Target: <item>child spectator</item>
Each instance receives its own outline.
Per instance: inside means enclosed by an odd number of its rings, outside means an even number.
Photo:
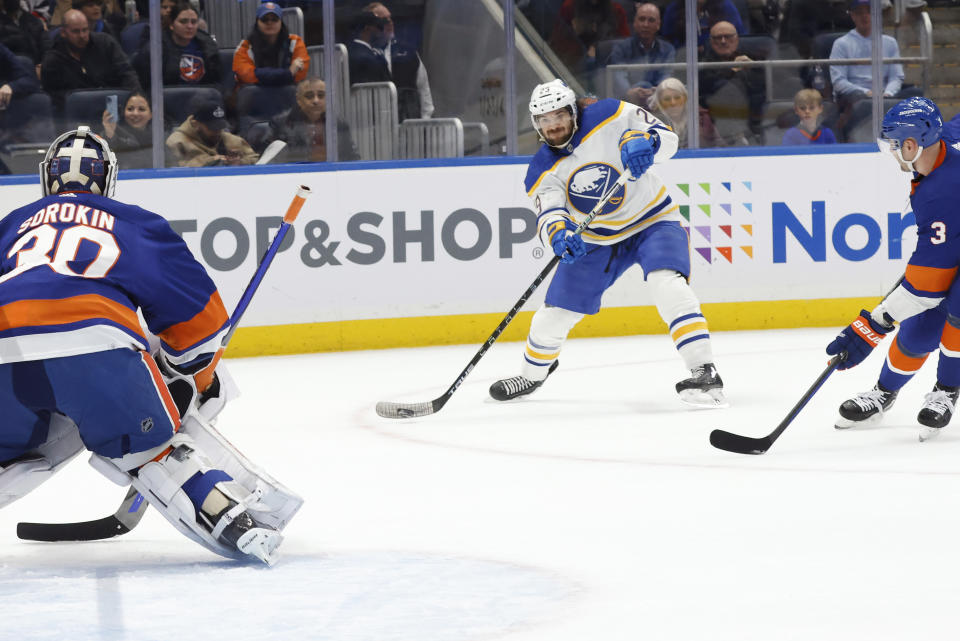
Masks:
[[[796,94],[794,102],[794,109],[800,120],[799,124],[787,130],[783,135],[782,145],[833,144],[837,142],[834,134],[831,129],[820,126],[820,119],[823,112],[822,96],[819,91],[812,89],[803,89]]]

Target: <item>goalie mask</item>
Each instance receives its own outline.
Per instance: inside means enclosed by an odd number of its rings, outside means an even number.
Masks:
[[[577,129],[577,117],[576,94],[562,80],[557,79],[538,85],[534,89],[530,99],[529,108],[532,123],[540,139],[547,144],[556,148],[562,148],[569,143]],[[550,114],[559,109],[565,109],[569,114],[572,121],[572,126],[568,137],[559,144],[553,144],[546,139],[543,132],[543,127],[549,125]]]
[[[90,131],[89,126],[81,126],[76,130],[68,132],[60,136],[52,143],[39,167],[42,191],[44,196],[70,191],[84,191],[109,197],[113,195],[118,170],[116,156],[110,149],[106,140]]]

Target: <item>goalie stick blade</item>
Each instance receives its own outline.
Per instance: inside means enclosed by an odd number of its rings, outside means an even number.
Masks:
[[[772,444],[772,440],[768,437],[760,438],[747,437],[718,429],[714,429],[710,435],[710,443],[716,448],[734,453],[759,455],[765,453]]]
[[[89,541],[107,539],[127,533],[137,525],[146,511],[148,504],[132,485],[122,503],[114,514],[92,521],[62,524],[21,522],[17,526],[17,537],[24,540],[51,542],[72,541]]]
[[[443,404],[436,401],[416,403],[403,403],[385,402],[381,401],[376,404],[376,412],[380,417],[397,419],[412,418],[426,416],[435,413],[441,408]]]

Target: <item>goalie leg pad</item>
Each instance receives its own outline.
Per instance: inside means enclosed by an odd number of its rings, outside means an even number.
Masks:
[[[584,314],[558,307],[544,304],[533,316],[525,350],[521,373],[523,377],[533,381],[545,380],[553,364],[557,359],[568,334],[579,321],[583,318]]]
[[[277,530],[283,530],[303,504],[303,499],[269,474],[254,464],[226,439],[210,424],[195,416],[190,416],[182,423],[181,432],[190,436],[211,462],[213,467],[224,471],[232,477],[247,493],[260,495],[257,504],[251,507],[251,514],[257,521]]]
[[[53,413],[49,421],[47,440],[36,448],[0,467],[0,508],[5,506],[24,496],[47,480],[84,449],[76,424],[70,418],[58,413]]]
[[[650,286],[653,300],[661,317],[668,326],[671,337],[687,368],[691,370],[714,361],[709,332],[706,320],[701,311],[699,300],[683,276],[675,270],[655,270],[647,275],[647,282]]]
[[[230,558],[243,558],[252,555],[271,565],[276,559],[276,550],[282,540],[280,532],[257,518],[262,514],[269,514],[269,507],[260,502],[263,490],[248,492],[241,484],[234,481],[228,473],[216,468],[190,436],[181,431],[169,441],[170,452],[130,473],[133,485],[166,519],[184,535],[217,554]],[[120,471],[121,460],[116,459],[102,459],[95,467],[110,465]]]

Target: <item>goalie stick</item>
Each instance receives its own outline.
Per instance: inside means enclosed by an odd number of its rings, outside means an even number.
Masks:
[[[385,418],[411,418],[429,415],[440,411],[481,359],[510,323],[524,304],[560,261],[560,257],[555,254],[483,344],[453,383],[442,395],[431,401],[415,403],[402,403],[381,401],[376,404],[375,410],[378,415]],[[606,204],[614,195],[630,178],[630,171],[625,171],[597,203],[583,222],[572,233],[579,235],[600,212]]]
[[[60,541],[83,541],[100,540],[125,534],[137,526],[146,511],[148,504],[132,485],[116,512],[108,516],[90,521],[71,523],[42,523],[22,522],[17,524],[17,537],[24,540],[55,542]],[[312,192],[308,186],[300,185],[273,240],[244,291],[230,319],[230,327],[209,365],[196,375],[198,383],[206,388],[213,380],[214,371],[242,316],[245,312],[279,249],[288,231],[297,217],[307,197]]]

